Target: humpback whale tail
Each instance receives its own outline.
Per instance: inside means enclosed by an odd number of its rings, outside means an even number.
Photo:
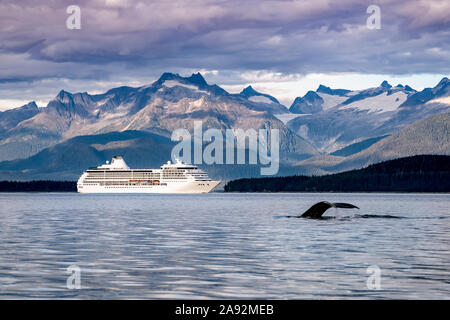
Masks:
[[[326,201],[322,201],[315,204],[300,216],[301,217],[305,218],[320,219],[327,209],[332,208],[332,207],[337,208],[345,208],[350,209],[354,208],[359,209],[359,207],[346,203],[331,203]]]

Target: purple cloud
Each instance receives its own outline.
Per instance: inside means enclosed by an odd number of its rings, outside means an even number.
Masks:
[[[75,3],[81,7],[81,30],[66,29],[67,7],[75,1],[47,1],[43,3],[29,0],[19,1],[6,0],[0,3],[0,83],[64,78],[72,80],[85,79],[102,80],[122,78],[125,73],[129,78],[155,77],[163,71],[180,72],[197,69],[218,70],[231,73],[264,70],[289,74],[348,72],[384,74],[450,73],[450,43],[448,39],[450,31],[450,1],[441,0],[406,0],[376,1],[344,0],[288,1],[234,0],[220,1],[200,0],[178,1],[154,0],[150,1],[128,0],[82,0]],[[381,30],[369,30],[366,26],[367,8],[371,3],[381,6]]]

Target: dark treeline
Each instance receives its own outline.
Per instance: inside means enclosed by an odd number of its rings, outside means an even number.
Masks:
[[[51,181],[38,180],[34,181],[0,181],[0,192],[77,192],[76,182],[72,181]]]
[[[372,165],[362,169],[321,176],[298,176],[263,178],[243,179],[231,181],[225,185],[225,192],[380,192],[384,191],[399,192],[450,192],[450,156],[422,155],[392,160]]]

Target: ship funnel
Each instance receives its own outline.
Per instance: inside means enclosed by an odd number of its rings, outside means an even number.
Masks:
[[[120,156],[115,156],[112,158],[111,167],[111,168],[118,169],[129,169],[129,168],[122,157]]]

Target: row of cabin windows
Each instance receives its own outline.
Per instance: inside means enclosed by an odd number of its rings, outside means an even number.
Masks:
[[[105,188],[145,188],[149,186],[119,186],[121,187],[117,186],[105,186]],[[163,183],[161,184],[158,185],[160,186],[167,186],[167,184]]]
[[[140,173],[133,173],[129,172],[125,173],[114,173],[110,172],[112,173],[105,173],[107,174],[99,173],[101,174],[94,173],[96,174],[89,173],[88,176],[138,176],[145,177],[154,176],[158,176],[161,174],[157,173],[142,174]]]

